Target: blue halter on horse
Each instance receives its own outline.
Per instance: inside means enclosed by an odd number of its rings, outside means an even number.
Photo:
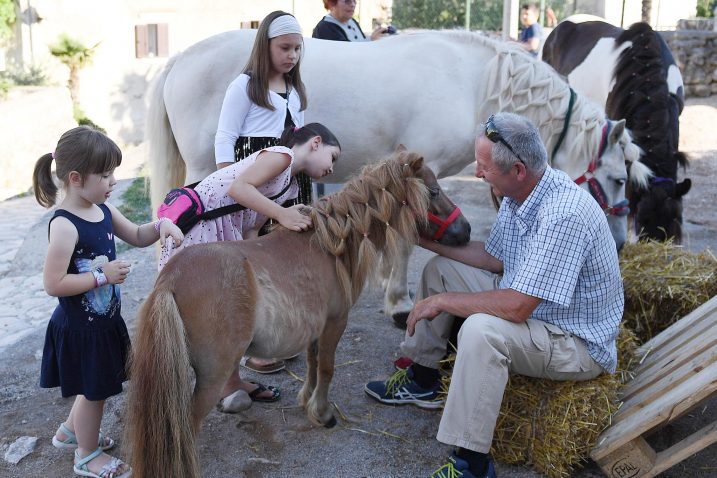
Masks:
[[[640,161],[654,172],[646,188],[637,188],[628,181],[627,192],[636,232],[640,237],[661,240],[674,239],[680,242],[682,234],[682,196],[689,191],[691,184],[689,178],[677,183],[678,167],[686,168],[688,160],[685,154],[679,151],[679,116],[685,103],[681,76],[667,45],[660,35],[645,23],[637,23],[625,30],[601,21],[574,22],[569,17],[550,34],[543,48],[543,59],[568,78],[569,83],[580,93],[605,106],[606,114],[612,118],[624,118],[636,144],[644,151]]]

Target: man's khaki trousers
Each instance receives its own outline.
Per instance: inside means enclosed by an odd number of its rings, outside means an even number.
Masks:
[[[486,314],[478,313],[467,318],[459,331],[457,356],[452,374],[450,388],[436,439],[444,443],[484,453],[489,453],[494,431],[509,373],[556,380],[588,380],[596,377],[604,371],[590,356],[583,340],[551,324],[530,319],[520,324]],[[501,276],[436,255],[424,268],[416,299],[420,300],[426,297],[446,292],[479,292],[497,289]],[[413,337],[406,336],[401,346],[403,353],[425,367],[438,368],[438,363],[445,355],[454,317],[442,313],[431,321],[425,320],[418,323]]]

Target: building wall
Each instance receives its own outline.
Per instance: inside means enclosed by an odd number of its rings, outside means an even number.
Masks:
[[[48,45],[56,42],[60,34],[65,33],[89,46],[98,45],[92,64],[81,70],[80,104],[89,118],[106,129],[110,135],[121,143],[139,143],[143,138],[147,88],[152,79],[169,58],[135,58],[135,25],[168,24],[168,56],[178,53],[197,42],[210,36],[238,28],[253,21],[260,22],[270,11],[283,10],[294,14],[301,25],[305,36],[310,36],[314,26],[326,13],[321,0],[183,0],[20,0],[21,11],[26,11],[29,2],[43,20],[30,26],[19,22],[15,49],[10,49],[7,55],[15,64],[38,64],[44,67],[56,83],[64,84],[68,76],[67,68],[49,54]],[[391,2],[384,0],[361,0],[357,6],[356,14],[364,31],[371,32],[374,19],[384,20]]]
[[[714,20],[710,21],[681,21],[677,30],[661,32],[667,43],[680,68],[685,85],[685,94],[689,97],[704,97],[717,94],[717,30],[714,26]]]

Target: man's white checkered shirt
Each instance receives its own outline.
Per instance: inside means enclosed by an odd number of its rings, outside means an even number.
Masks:
[[[503,262],[504,270],[500,288],[510,288],[528,295],[543,299],[530,318],[550,323],[583,339],[592,358],[609,372],[614,372],[617,364],[616,340],[624,306],[624,295],[616,248],[604,213],[594,199],[562,172],[548,167],[542,178],[523,204],[509,198],[504,199],[495,222],[485,246],[488,253]]]

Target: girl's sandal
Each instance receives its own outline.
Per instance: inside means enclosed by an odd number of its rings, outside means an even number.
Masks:
[[[255,363],[250,356],[243,356],[240,361],[240,365],[245,368],[252,371],[263,374],[269,374],[277,372],[285,369],[286,365],[284,360],[280,360],[276,361],[266,364],[260,365]]]
[[[281,395],[280,391],[277,387],[264,385],[258,382],[252,381],[248,381],[258,387],[248,393],[251,400],[256,402],[269,403],[274,402],[280,399]],[[271,392],[271,396],[265,397],[260,396],[263,392],[267,392],[267,391]]]
[[[118,474],[118,470],[124,465],[126,465],[123,461],[115,457],[112,457],[110,462],[103,466],[98,475],[90,471],[87,465],[89,462],[101,455],[104,452],[100,446],[95,451],[83,458],[79,457],[78,451],[75,451],[75,459],[76,461],[73,467],[74,473],[80,476],[84,476],[94,478],[126,478],[131,476],[132,472],[131,468],[122,474]]]
[[[52,445],[59,449],[77,449],[78,444],[75,433],[69,430],[62,422],[58,430],[66,436],[65,440],[60,440],[57,435],[53,436]],[[108,437],[104,437],[100,431],[99,435],[98,446],[104,451],[108,450],[114,447],[115,441]]]

